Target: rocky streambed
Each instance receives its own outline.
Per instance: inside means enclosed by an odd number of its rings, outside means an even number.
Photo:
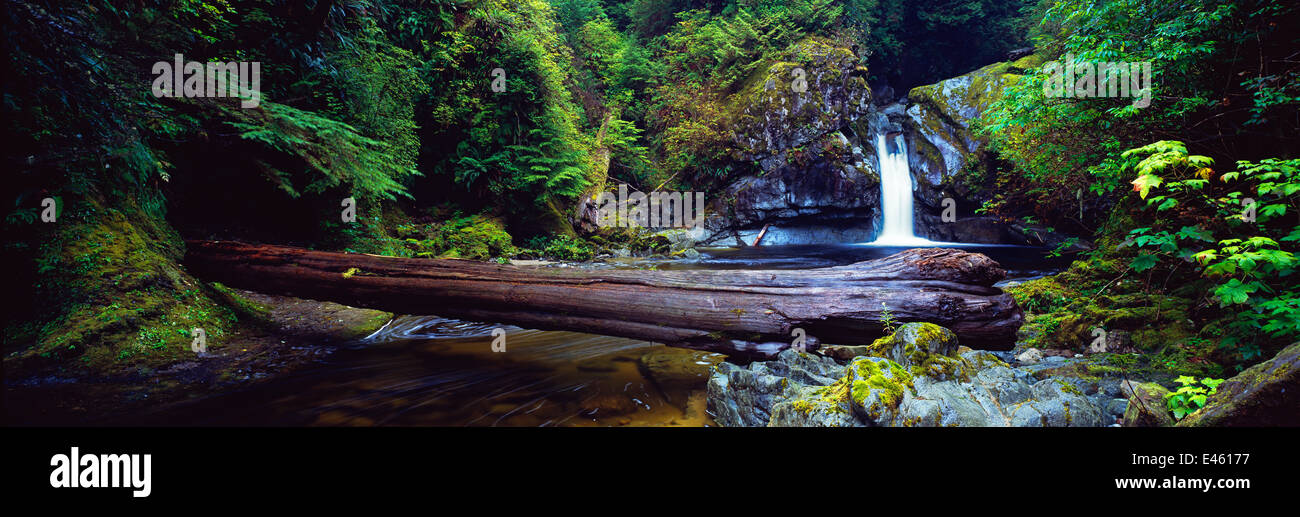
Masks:
[[[1012,357],[961,347],[952,331],[927,323],[909,323],[901,326],[895,333],[866,347],[825,346],[813,353],[786,349],[775,360],[741,365],[723,362],[714,369],[707,386],[708,410],[715,421],[722,426],[815,426],[838,427],[885,426],[1062,426],[1089,427],[1117,425],[1129,406],[1129,383],[1117,369],[1091,366],[1086,359],[1061,358],[1033,365],[1011,366]]]

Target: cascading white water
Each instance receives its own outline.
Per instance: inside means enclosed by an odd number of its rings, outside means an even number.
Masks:
[[[881,132],[877,137],[876,147],[880,168],[880,175],[882,198],[882,230],[877,239],[869,244],[883,246],[921,246],[938,244],[932,241],[915,236],[913,225],[913,185],[907,158],[906,145],[902,134],[896,134],[894,138],[895,148],[890,152],[885,132]]]

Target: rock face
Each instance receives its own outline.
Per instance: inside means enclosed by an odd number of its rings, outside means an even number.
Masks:
[[[841,131],[871,108],[871,93],[856,54],[825,40],[813,38],[797,44],[791,54],[800,56],[800,62],[777,62],[768,69],[765,76],[749,85],[734,97],[736,159],[757,164],[761,172],[725,187],[712,204],[721,217],[710,219],[711,242],[731,244],[737,234],[749,244],[765,224],[771,226],[762,243],[772,245],[866,241],[875,233],[879,203],[879,177],[873,156],[865,154]]]
[[[971,122],[1001,96],[1004,88],[1019,80],[1025,69],[1042,65],[1039,55],[1024,56],[1013,62],[1000,62],[939,83],[914,88],[900,101],[882,106],[872,105],[873,95],[855,53],[826,39],[811,38],[797,44],[790,54],[799,56],[799,62],[778,62],[731,99],[728,111],[734,113],[734,158],[741,163],[755,163],[757,171],[723,188],[710,202],[711,213],[705,245],[749,245],[764,227],[769,227],[763,245],[867,242],[874,239],[880,228],[881,193],[876,135],[902,133],[907,144],[909,166],[914,180],[916,234],[939,242],[1004,243],[1087,248],[1087,244],[1037,228],[1017,227],[999,219],[974,213],[992,197],[991,177],[992,157],[984,140],[974,135]],[[943,221],[946,198],[952,198],[957,220]],[[798,92],[796,68],[805,71],[807,90]]]
[[[742,367],[729,363],[720,363],[708,382],[708,406],[716,423],[727,426],[1101,426],[1121,408],[1103,406],[1114,397],[1102,391],[1090,397],[1072,383],[1058,379],[1037,380],[1030,372],[1010,367],[989,352],[968,350],[958,353],[956,339],[948,329],[925,323],[910,323],[870,346],[872,355],[856,355],[844,365],[830,357],[786,350],[774,360]]]
[[[909,104],[903,124],[908,147],[908,161],[916,186],[918,234],[932,239],[995,243],[1012,242],[1019,240],[996,220],[975,216],[974,212],[988,197],[980,191],[984,171],[988,167],[985,141],[973,134],[971,124],[986,108],[1001,97],[1002,89],[1018,80],[1024,69],[1041,65],[1041,57],[1030,55],[1013,62],[996,63],[964,75],[933,84],[914,88],[908,94]],[[956,204],[958,218],[957,222],[945,223],[941,219],[944,198],[952,198]]]
[[[1227,380],[1217,387],[1217,392],[1209,397],[1205,407],[1182,420],[1177,425],[1194,427],[1205,426],[1300,426],[1300,343],[1295,343],[1278,353],[1274,358],[1254,366]]]

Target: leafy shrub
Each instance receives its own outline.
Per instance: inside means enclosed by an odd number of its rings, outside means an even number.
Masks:
[[[1167,406],[1177,419],[1181,420],[1187,415],[1204,407],[1209,396],[1217,393],[1217,386],[1222,383],[1225,379],[1202,378],[1199,383],[1203,386],[1199,386],[1196,378],[1189,376],[1181,376],[1174,381],[1182,385],[1178,390],[1166,395],[1166,402]]]
[[[1201,268],[1201,275],[1212,282],[1211,291],[1221,307],[1237,314],[1222,342],[1239,352],[1245,361],[1263,355],[1262,345],[1288,343],[1300,337],[1300,289],[1296,284],[1296,242],[1300,240],[1300,227],[1286,212],[1300,205],[1300,159],[1267,159],[1257,163],[1238,161],[1237,171],[1222,174],[1215,183],[1211,158],[1189,154],[1182,142],[1162,141],[1124,152],[1126,170],[1136,171],[1133,188],[1157,214],[1165,213],[1153,226],[1134,229],[1129,234],[1141,253],[1130,263],[1131,270],[1142,273],[1162,264],[1171,269],[1190,261]]]
[[[558,235],[549,237],[541,236],[533,238],[527,241],[526,247],[543,257],[550,259],[570,261],[585,261],[594,258],[596,251],[590,244],[578,238],[565,235]]]
[[[506,232],[499,221],[479,215],[465,217],[458,216],[438,225],[402,225],[396,230],[416,257],[462,258],[480,260],[512,256],[520,251],[513,245],[511,236]]]

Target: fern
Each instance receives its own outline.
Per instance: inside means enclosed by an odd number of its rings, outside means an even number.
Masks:
[[[301,192],[318,193],[345,183],[350,184],[358,193],[393,200],[398,196],[410,197],[400,179],[419,174],[415,169],[403,166],[392,154],[388,144],[364,136],[351,126],[313,113],[274,103],[264,101],[258,109],[225,109],[231,117],[226,123],[240,131],[243,139],[295,158],[303,164],[307,170],[315,173],[307,184],[300,188],[292,185],[289,174],[262,160],[257,160],[265,171],[278,180],[282,189],[295,197]]]

